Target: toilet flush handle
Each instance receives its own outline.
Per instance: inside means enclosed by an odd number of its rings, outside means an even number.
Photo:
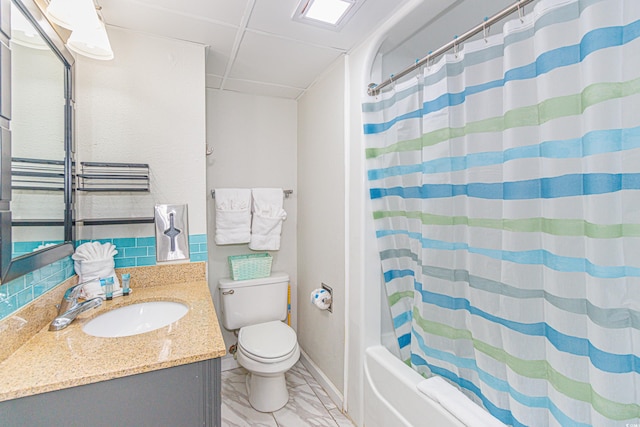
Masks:
[[[233,289],[228,291],[222,292],[222,295],[229,295],[234,294],[234,290]]]

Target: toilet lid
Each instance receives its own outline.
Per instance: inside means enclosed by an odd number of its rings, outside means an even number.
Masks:
[[[277,359],[290,353],[294,350],[297,343],[297,337],[295,331],[287,325],[279,321],[272,321],[241,328],[238,337],[238,344],[247,352],[260,358],[269,359]]]

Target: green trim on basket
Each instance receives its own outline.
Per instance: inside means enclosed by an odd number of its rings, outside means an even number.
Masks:
[[[267,277],[271,274],[272,256],[267,253],[261,253],[257,254],[253,254],[229,256],[228,259],[230,268],[231,278],[234,280],[246,280]]]

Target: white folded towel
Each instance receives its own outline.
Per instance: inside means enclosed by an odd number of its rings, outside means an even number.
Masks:
[[[251,238],[249,244],[250,250],[279,250],[280,246],[282,226],[282,222],[286,219],[287,215],[283,208],[283,188],[255,188],[251,190],[253,201],[253,216],[251,230]]]
[[[108,243],[103,244],[99,242],[87,242],[78,247],[72,257],[74,261],[74,269],[79,277],[79,283],[92,281],[83,286],[80,295],[81,298],[89,299],[100,296],[105,298],[105,294],[101,288],[99,279],[105,279],[112,276],[114,283],[113,290],[115,294],[120,291],[120,283],[115,272],[115,263],[113,258],[118,252],[114,244]]]
[[[425,395],[439,403],[445,409],[467,427],[505,427],[505,425],[477,404],[455,387],[439,376],[435,376],[422,381],[417,384],[417,389]]]
[[[248,189],[228,188],[215,189],[215,215],[216,223],[215,242],[217,245],[240,244],[249,242],[251,237],[251,191]]]
[[[117,254],[116,246],[111,243],[102,243],[96,241],[92,242],[86,242],[78,247],[72,256],[72,259],[77,260],[90,260],[110,258]]]
[[[99,278],[95,278],[84,285],[79,296],[85,299],[91,299],[99,296],[106,300],[106,293],[102,290]],[[79,279],[79,283],[82,283],[84,281],[81,279]],[[84,282],[88,282],[85,279]],[[82,276],[78,273],[81,278]]]

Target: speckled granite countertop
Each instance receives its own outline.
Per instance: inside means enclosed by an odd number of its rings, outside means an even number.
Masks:
[[[55,332],[48,331],[48,324],[0,364],[0,401],[12,399],[136,374],[220,357],[225,354],[225,347],[209,290],[205,280],[138,288],[133,287],[132,295],[104,302],[102,306],[82,314],[66,329]],[[82,326],[98,315],[108,310],[139,302],[160,301],[179,301],[189,306],[188,314],[167,327],[138,335],[116,338],[101,338],[88,335],[82,331]]]

